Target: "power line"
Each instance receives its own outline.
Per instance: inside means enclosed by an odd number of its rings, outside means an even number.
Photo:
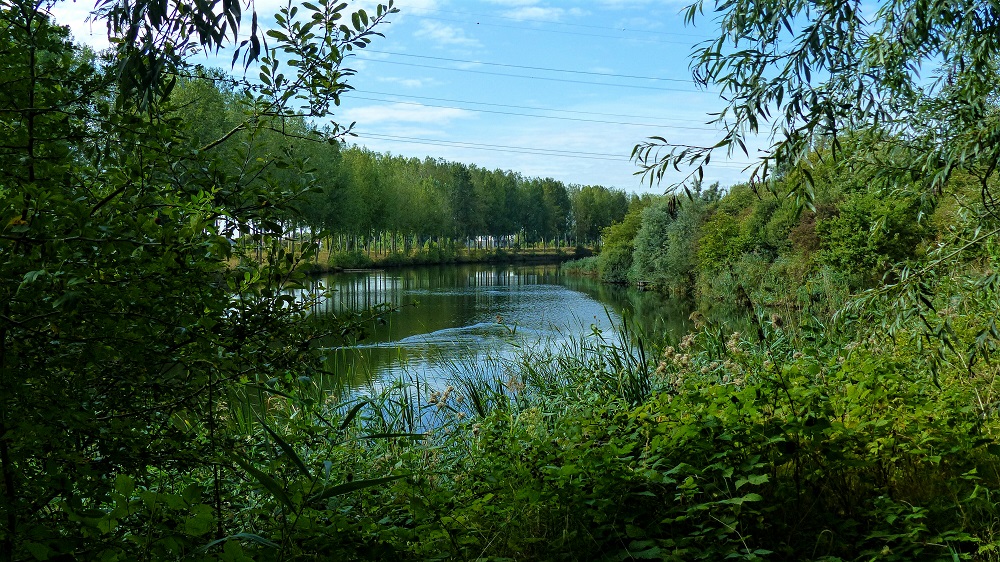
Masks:
[[[453,99],[382,92],[358,89],[354,89],[353,92],[376,95],[392,96],[410,99],[428,100],[444,102],[507,108],[575,114],[642,119],[665,121],[673,121],[706,124],[703,120],[689,119],[658,117],[630,114],[624,114],[557,109],[532,106],[524,106],[508,104],[502,104]]]
[[[497,76],[512,78],[519,78],[591,85],[643,89],[661,91],[669,91],[700,94],[705,94],[707,93],[716,94],[716,92],[711,92],[698,90],[694,90],[625,84],[617,84],[576,80],[560,78],[533,76],[510,74],[470,69],[462,69],[395,61],[365,57],[359,57],[359,60],[363,60],[367,62],[373,62],[423,68],[463,72]]]
[[[673,44],[683,45],[691,47],[694,43],[685,41],[660,40],[645,38],[632,38],[615,35],[610,35],[546,29],[540,29],[531,27],[479,22],[447,18],[416,14],[410,14],[410,17],[458,23],[471,24],[473,23],[478,26],[483,26],[524,30],[547,33],[593,37],[615,39],[625,39],[633,41],[646,43]]]
[[[499,151],[544,156],[555,156],[581,158],[627,162],[631,160],[619,154],[572,151],[531,147],[523,147],[504,145],[496,145],[459,141],[453,141],[368,133],[357,133],[358,137],[375,139],[450,147],[492,151]]]
[[[593,119],[538,115],[506,111],[479,109],[473,109],[441,105],[376,98],[361,96],[351,96],[357,99],[409,105],[424,107],[429,107],[460,110],[465,111],[513,116],[531,117],[535,118],[604,124],[608,124],[624,126],[634,126],[650,128],[666,128],[682,130],[717,131],[717,129],[702,127],[640,123],[621,122]]]
[[[450,141],[439,139],[432,139],[371,133],[357,133],[357,137],[379,140],[385,140],[404,143],[459,148],[497,152],[505,152],[541,156],[553,156],[583,159],[625,162],[630,162],[632,159],[619,154],[561,150],[532,147],[487,144],[461,141]],[[732,162],[716,162],[709,167],[746,167],[750,163]]]
[[[490,62],[411,54],[377,50],[371,49],[366,49],[365,53],[372,53],[406,57],[462,63],[469,63],[490,66],[566,73],[621,78],[651,80],[658,81],[678,82],[688,84],[692,83],[690,79],[686,79],[655,77],[598,72],[567,69],[562,69]]]
[[[449,13],[479,17],[484,17],[536,23],[543,23],[567,26],[617,31],[619,29],[611,27],[564,22],[553,20],[547,20],[523,18],[467,12],[460,11],[429,8],[421,8],[421,10],[430,12]],[[653,34],[662,35],[685,36],[689,37],[702,38],[702,36],[693,34],[639,29],[630,29],[622,28],[621,31]]]

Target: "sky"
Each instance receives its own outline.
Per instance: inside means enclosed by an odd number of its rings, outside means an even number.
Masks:
[[[344,95],[334,119],[341,124],[357,123],[352,142],[375,151],[422,158],[429,156],[494,169],[514,170],[528,177],[551,177],[569,184],[609,186],[639,193],[661,193],[682,175],[675,174],[652,186],[634,174],[639,168],[629,159],[633,146],[655,134],[678,144],[711,145],[721,137],[708,114],[725,106],[717,94],[699,90],[690,78],[689,57],[694,45],[710,37],[714,28],[709,14],[685,28],[682,13],[687,0],[596,0],[576,2],[542,0],[401,0],[394,5],[401,11],[379,30],[385,35],[346,61],[358,73],[350,81],[355,90]],[[100,48],[107,46],[103,23],[86,22],[89,0],[58,3],[53,11],[58,23],[70,25],[76,40]],[[724,187],[743,180],[747,156],[737,153],[732,160],[717,158],[706,171],[706,182],[720,181]],[[255,5],[264,26],[282,1],[258,0]],[[192,62],[228,68],[228,56],[209,58],[199,54]],[[371,3],[352,6],[373,9]]]

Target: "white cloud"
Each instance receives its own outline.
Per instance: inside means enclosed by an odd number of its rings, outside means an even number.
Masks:
[[[393,103],[395,104],[367,106],[347,109],[342,113],[342,120],[349,121],[355,121],[366,126],[377,123],[429,123],[444,124],[452,120],[471,117],[473,112],[460,109],[430,107],[419,104],[413,104]]]
[[[538,4],[540,0],[488,0],[490,3],[499,5],[512,7],[531,6]]]
[[[396,77],[376,76],[375,80],[382,83],[396,84],[406,88],[415,89],[424,88],[429,86],[436,85],[439,81],[429,78],[404,78]]]
[[[576,8],[568,10],[563,8],[540,6],[524,6],[504,13],[505,17],[518,20],[541,20],[558,21],[569,15],[579,15],[583,12]]]
[[[432,21],[422,21],[420,27],[420,29],[414,33],[415,36],[428,39],[435,42],[440,46],[472,48],[481,48],[482,46],[479,40],[467,36],[464,31],[460,28]]]

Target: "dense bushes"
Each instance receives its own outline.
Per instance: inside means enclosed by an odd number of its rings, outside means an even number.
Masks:
[[[801,169],[793,169],[773,180],[768,186],[734,185],[723,196],[717,184],[703,190],[698,184],[685,195],[661,197],[631,210],[622,222],[605,229],[603,251],[595,262],[604,282],[637,283],[679,296],[696,296],[704,307],[715,301],[730,301],[742,306],[765,305],[797,309],[821,307],[831,313],[849,293],[874,286],[892,268],[918,257],[927,243],[940,236],[947,223],[935,219],[935,210],[925,198],[897,190],[889,194],[864,183],[855,171],[824,156],[821,148],[813,157],[814,208],[809,209],[790,196],[805,179]]]
[[[333,441],[310,429],[308,420],[326,414],[310,404],[307,384],[281,402],[291,415],[271,430],[257,424],[257,458],[270,458],[267,470],[275,479],[232,484],[246,509],[242,517],[254,537],[231,547],[260,561],[335,552],[343,559],[484,560],[911,560],[995,560],[1000,552],[995,494],[1000,492],[1000,445],[996,440],[998,395],[981,384],[998,374],[995,366],[979,365],[970,373],[954,355],[936,381],[924,367],[921,350],[911,330],[888,339],[860,324],[825,325],[809,319],[794,332],[757,316],[757,336],[740,335],[713,323],[649,357],[598,332],[559,353],[530,352],[515,360],[494,359],[478,376],[426,394],[423,427],[408,418],[401,389],[387,391],[329,421],[342,430]],[[317,475],[335,481],[359,479],[356,492],[340,485],[323,501],[309,501],[307,472]],[[989,314],[986,298],[966,308],[976,318]],[[960,349],[975,335],[963,330]],[[367,477],[382,484],[361,489]],[[281,435],[297,440],[283,447]]]

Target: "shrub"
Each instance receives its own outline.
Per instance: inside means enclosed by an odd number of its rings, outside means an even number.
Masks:
[[[347,269],[367,268],[373,266],[373,260],[365,253],[359,250],[335,253],[330,256],[330,263],[331,267]]]

